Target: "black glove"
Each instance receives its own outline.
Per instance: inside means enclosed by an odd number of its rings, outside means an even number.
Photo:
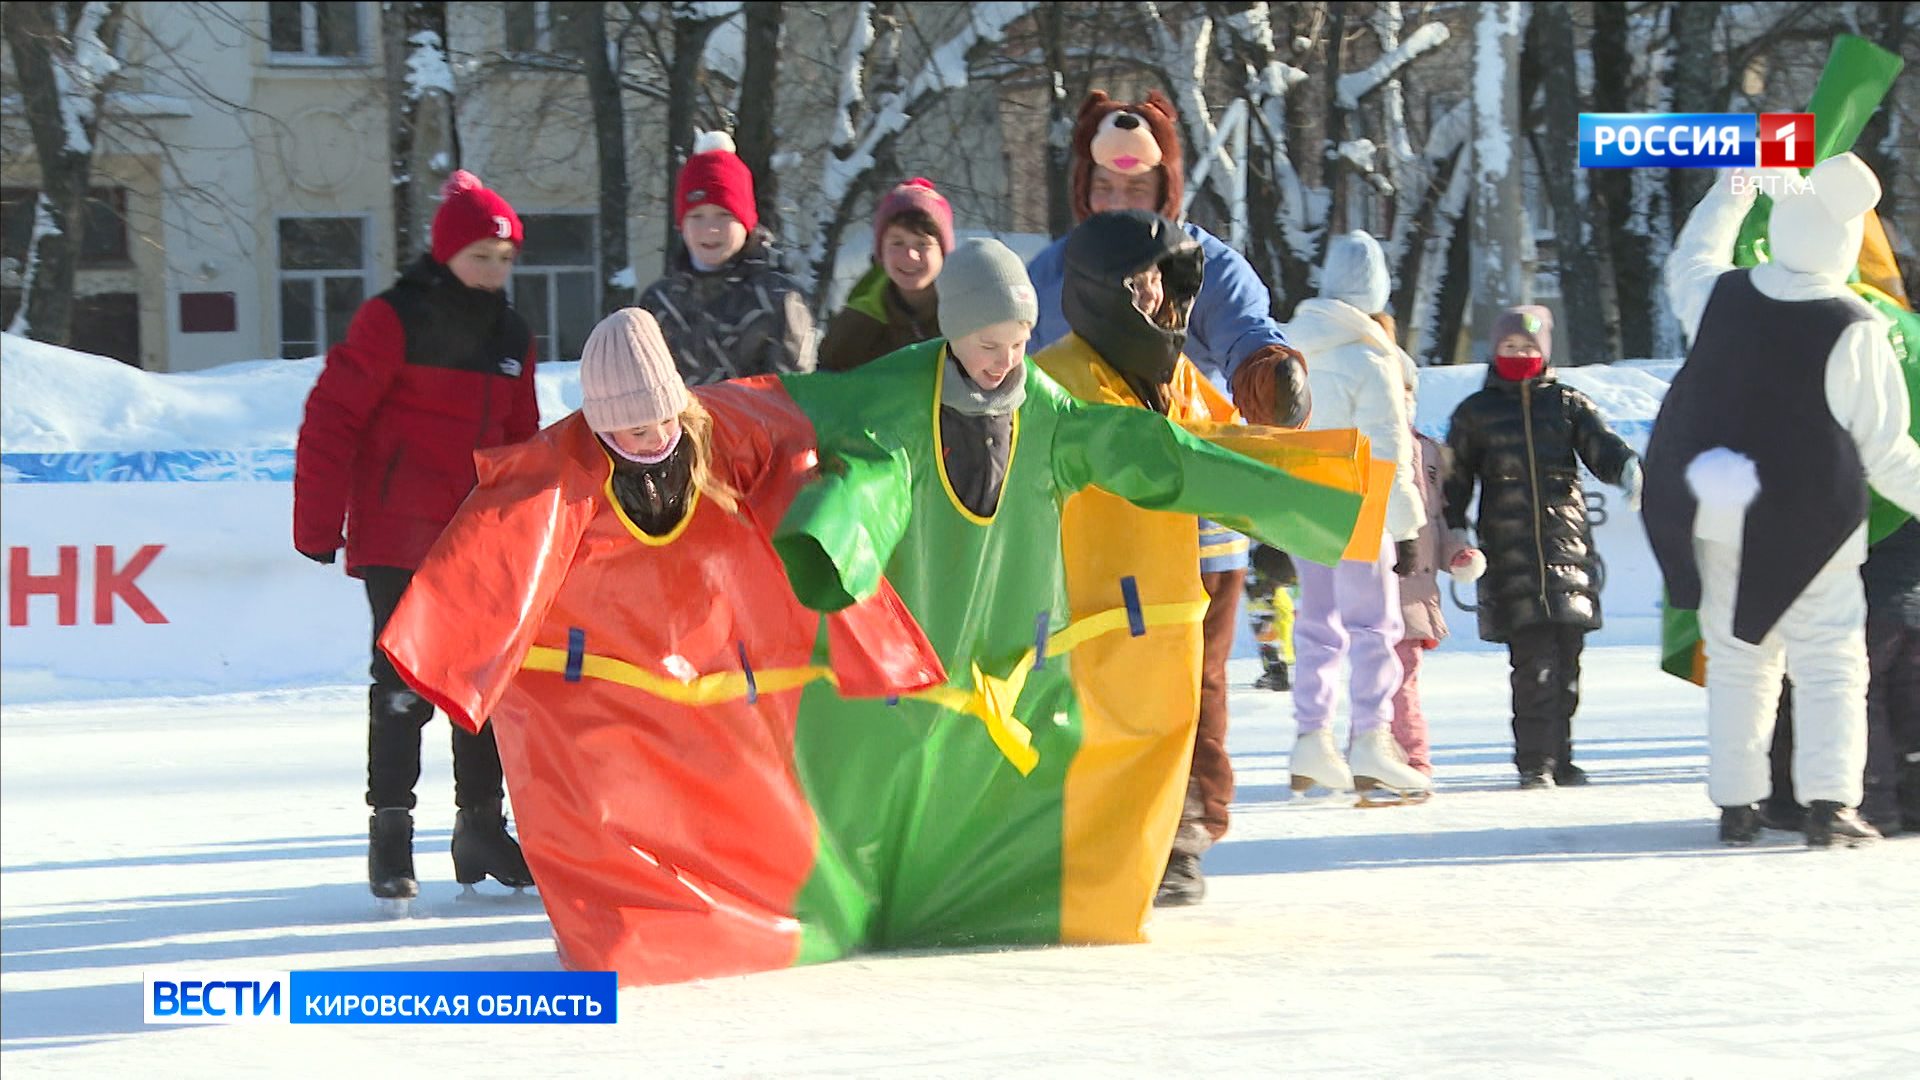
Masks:
[[[335,549],[322,552],[315,552],[303,551],[299,552],[302,556],[322,565],[331,565],[335,563],[337,555]]]
[[[1418,544],[1417,540],[1401,540],[1395,542],[1396,562],[1393,568],[1395,574],[1402,577],[1409,576],[1415,572],[1418,559]]]

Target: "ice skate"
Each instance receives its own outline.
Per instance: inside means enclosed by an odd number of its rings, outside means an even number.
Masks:
[[[1757,842],[1762,825],[1760,814],[1757,808],[1751,805],[1722,807],[1718,831],[1718,837],[1721,843],[1734,846],[1746,846]]]
[[[1254,687],[1258,689],[1280,692],[1286,692],[1291,690],[1290,668],[1285,662],[1277,660],[1269,660],[1262,674],[1255,682]]]
[[[402,918],[406,912],[406,903],[419,894],[412,859],[412,821],[410,811],[403,807],[378,809],[370,818],[369,831],[368,870],[370,892],[390,910],[397,906]]]
[[[1190,906],[1200,903],[1205,895],[1205,880],[1200,868],[1200,856],[1175,852],[1170,858],[1153,902],[1154,907]]]
[[[1584,769],[1572,763],[1567,763],[1556,766],[1552,771],[1553,780],[1556,787],[1569,787],[1588,786],[1591,782],[1588,775]]]
[[[456,881],[466,887],[461,896],[478,895],[472,886],[490,876],[518,893],[534,883],[518,844],[507,831],[501,800],[494,799],[475,807],[460,810],[457,815],[451,845]]]
[[[1521,770],[1519,775],[1518,786],[1521,790],[1551,790],[1556,786],[1553,777],[1551,767],[1535,767]]]
[[[1389,728],[1381,726],[1354,738],[1349,761],[1353,786],[1360,796],[1360,805],[1390,806],[1423,802],[1431,796],[1431,779],[1408,763],[1404,752],[1394,740]]]
[[[1803,833],[1805,828],[1806,808],[1787,800],[1768,799],[1757,805],[1759,828],[1772,831]]]
[[[1319,731],[1299,734],[1290,756],[1291,788],[1296,794],[1305,793],[1316,787],[1332,791],[1342,791],[1354,789],[1354,778],[1346,763],[1334,746],[1331,730],[1323,728]]]
[[[1806,842],[1809,847],[1831,847],[1838,843],[1851,847],[1881,839],[1882,834],[1869,823],[1862,819],[1854,809],[1833,801],[1815,800],[1809,805],[1805,825]]]

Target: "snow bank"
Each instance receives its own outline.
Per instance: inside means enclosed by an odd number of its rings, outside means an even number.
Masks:
[[[295,554],[290,545],[293,450],[306,396],[320,370],[321,360],[257,360],[178,375],[145,372],[114,361],[6,335],[0,342],[0,532],[7,619],[0,631],[0,691],[8,701],[252,690],[364,681],[369,627],[362,587],[336,567],[320,567]],[[1621,512],[1618,493],[1590,482],[1600,514],[1597,541],[1608,566],[1604,643],[1645,644],[1657,639],[1658,578],[1637,520]],[[1639,361],[1564,371],[1565,380],[1593,396],[1619,432],[1640,448],[1676,362]],[[1455,405],[1484,382],[1484,366],[1423,369],[1417,426],[1439,439]],[[541,364],[538,387],[543,424],[557,421],[579,404],[578,364]],[[1454,648],[1477,648],[1472,615],[1453,608]]]

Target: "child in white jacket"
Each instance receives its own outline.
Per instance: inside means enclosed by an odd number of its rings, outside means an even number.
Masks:
[[[1371,563],[1347,561],[1334,568],[1296,559],[1300,588],[1295,627],[1296,672],[1293,689],[1298,735],[1290,761],[1293,790],[1353,788],[1365,793],[1379,786],[1405,797],[1423,797],[1431,787],[1429,777],[1410,766],[1392,735],[1393,697],[1403,678],[1395,650],[1404,633],[1397,574],[1412,572],[1415,541],[1426,516],[1412,470],[1412,437],[1407,416],[1399,348],[1371,315],[1385,310],[1390,284],[1384,256],[1373,237],[1356,231],[1332,239],[1318,297],[1301,302],[1286,330],[1287,338],[1305,356],[1313,404],[1309,430],[1355,428],[1370,439],[1373,457],[1395,464],[1381,555]],[[1351,660],[1351,761],[1343,761],[1333,742],[1330,724],[1342,656]]]

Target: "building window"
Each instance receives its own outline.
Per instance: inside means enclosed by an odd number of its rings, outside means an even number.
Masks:
[[[356,60],[362,57],[361,4],[354,0],[306,0],[302,2],[280,2],[268,2],[269,42],[275,61],[303,58],[326,61]]]
[[[324,353],[330,346],[344,339],[353,315],[367,295],[366,221],[358,217],[302,217],[281,219],[278,224],[279,257],[280,353],[283,358],[302,358]]]
[[[131,265],[129,236],[126,221],[126,190],[122,188],[94,188],[83,207],[82,238],[78,264],[81,269],[123,269]],[[32,188],[0,187],[0,257],[8,285],[23,272],[32,234],[38,191]]]
[[[569,54],[573,52],[570,27],[571,21],[565,6],[539,0],[539,2],[508,2],[503,4],[504,36],[504,50],[509,54]]]
[[[138,294],[118,292],[78,296],[73,301],[70,347],[80,351],[113,358],[137,368],[143,366],[141,360],[139,301]]]
[[[512,277],[512,301],[535,335],[537,355],[540,360],[579,360],[587,337],[598,320],[599,300],[595,233],[597,216],[590,214],[531,214],[522,216],[525,241]]]

